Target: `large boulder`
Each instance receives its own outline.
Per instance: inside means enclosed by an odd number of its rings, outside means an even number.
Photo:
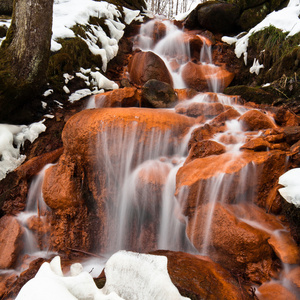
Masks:
[[[147,81],[151,79],[155,79],[160,81],[165,82],[173,86],[173,81],[171,75],[162,59],[151,51],[146,52],[136,52],[129,62],[128,69],[131,81],[138,85],[144,85]]]
[[[176,252],[164,250],[158,250],[150,253],[156,255],[162,255],[168,257],[168,272],[173,283],[178,289],[181,295],[194,299],[224,299],[250,299],[250,298],[245,289],[240,285],[236,281],[229,272],[218,264],[210,260],[206,257],[180,252]]]
[[[0,219],[0,269],[12,268],[16,262],[18,258],[21,253],[23,244],[23,234],[24,230],[23,229],[18,222],[15,217],[11,216],[5,216]]]
[[[239,7],[230,3],[223,2],[219,1],[208,1],[208,2],[198,5],[194,10],[187,18],[185,22],[186,27],[191,28],[204,28],[209,30],[215,33],[228,33],[233,32],[237,30],[236,23],[239,17],[240,11]]]
[[[58,249],[75,246],[88,250],[94,245],[99,246],[98,250],[107,249],[109,231],[116,227],[116,220],[112,219],[110,213],[116,209],[116,195],[120,190],[122,182],[128,176],[128,172],[133,169],[144,160],[151,158],[150,151],[155,150],[156,155],[166,156],[172,153],[179,143],[180,138],[184,135],[193,123],[193,119],[167,111],[160,111],[153,109],[127,108],[105,108],[83,111],[70,118],[65,127],[62,135],[64,146],[64,152],[57,164],[47,170],[43,186],[43,192],[45,201],[53,211],[54,215],[52,242],[52,246]],[[68,219],[67,226],[63,225]]]

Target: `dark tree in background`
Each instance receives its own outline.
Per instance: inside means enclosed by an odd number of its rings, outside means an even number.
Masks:
[[[50,48],[52,29],[53,0],[14,0],[12,22],[7,34],[6,39],[2,44],[0,51],[0,123],[21,123],[29,121],[32,116],[32,112],[29,108],[35,100],[36,96],[41,94],[42,89],[46,82],[46,75],[50,53]]]

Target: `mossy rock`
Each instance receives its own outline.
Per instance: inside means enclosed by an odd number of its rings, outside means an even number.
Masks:
[[[270,7],[269,3],[264,3],[262,5],[244,10],[241,15],[238,21],[239,26],[244,30],[248,30],[253,27],[264,19],[269,12],[270,14]]]
[[[275,101],[278,96],[275,94],[265,90],[259,87],[251,87],[244,85],[240,85],[242,86],[237,86],[229,87],[224,90],[224,94],[231,95],[239,95],[245,100],[249,102],[254,102],[258,104],[271,104]]]
[[[260,84],[267,82],[272,82],[279,79],[284,75],[288,77],[295,77],[300,75],[299,67],[300,63],[300,33],[290,37],[287,37],[287,33],[281,32],[283,31],[273,26],[269,26],[269,27],[250,36],[248,48],[248,60],[258,59],[260,63],[264,65],[264,69],[261,69],[260,75],[256,77],[256,81]]]
[[[0,3],[0,15],[12,15],[13,8],[13,4],[14,0],[1,0]]]
[[[265,2],[267,0],[227,0],[226,2],[234,4],[238,6],[243,10],[257,6],[258,6]]]

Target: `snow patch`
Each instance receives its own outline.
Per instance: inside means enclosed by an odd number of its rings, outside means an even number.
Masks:
[[[292,203],[293,204],[298,208],[300,208],[300,168],[296,168],[288,171],[281,176],[279,178],[279,184],[283,185],[285,187],[278,190],[281,195],[288,203]]]
[[[42,132],[46,131],[46,126],[43,124],[44,120],[39,122],[32,124],[28,126],[24,125],[18,125],[0,124],[0,180],[6,177],[6,174],[12,171],[16,168],[21,165],[24,160],[25,160],[26,156],[20,154],[20,150],[21,146],[23,146],[25,141],[28,140],[32,143],[38,136]]]
[[[60,257],[56,257],[49,263],[44,263],[40,268],[35,277],[29,281],[23,286],[16,299],[17,300],[41,300],[63,299],[66,300],[80,299],[113,300],[135,299],[146,300],[179,300],[188,299],[180,295],[177,289],[172,283],[167,270],[167,258],[163,256],[158,256],[122,251],[120,251],[115,254],[107,261],[105,269],[106,277],[106,283],[103,289],[98,289],[95,284],[91,275],[87,272],[82,270],[82,266],[77,263],[71,267],[71,276],[64,276],[61,268]]]
[[[264,68],[264,65],[263,64],[259,64],[259,62],[255,57],[252,67],[250,69],[250,73],[256,73],[256,75],[258,75],[260,71],[261,68]]]
[[[299,17],[300,13],[300,0],[290,0],[288,6],[278,11],[274,11],[266,16],[266,18],[259,23],[254,27],[245,35],[237,39],[235,47],[235,54],[239,59],[243,54],[245,65],[247,65],[247,52],[248,42],[251,35],[268,27],[272,25],[277,28],[282,30],[284,32],[288,33],[287,37],[290,37],[300,32],[300,21]],[[234,42],[231,38],[226,36],[221,39],[225,42],[227,41]]]

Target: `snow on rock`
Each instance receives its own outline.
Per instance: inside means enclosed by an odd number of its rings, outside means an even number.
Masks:
[[[254,27],[245,35],[237,39],[235,49],[235,54],[239,59],[243,54],[245,65],[247,65],[247,49],[248,45],[249,37],[256,32],[260,31],[272,25],[280,29],[284,32],[288,33],[287,37],[292,36],[300,32],[300,20],[298,16],[300,15],[300,0],[290,0],[288,6],[278,11],[274,11],[266,16],[266,18]],[[222,39],[225,43],[227,39],[228,41],[228,37],[223,37]],[[230,43],[234,40],[229,39]]]
[[[298,208],[300,208],[300,168],[296,168],[288,171],[281,176],[279,178],[279,184],[283,185],[285,187],[278,190],[282,197],[288,202],[293,204]]]
[[[146,299],[157,300],[165,299],[166,300],[189,299],[181,296],[176,287],[172,283],[167,270],[167,257],[135,253],[133,252],[119,251],[112,256],[108,261],[105,268],[106,279],[106,283],[103,289],[105,293],[115,292],[125,299],[138,300]]]
[[[86,38],[82,38],[88,46],[90,51],[95,55],[100,55],[103,63],[102,70],[105,72],[109,61],[117,55],[118,49],[118,43],[124,33],[125,25],[120,21],[121,13],[116,6],[105,1],[81,0],[55,0],[53,10],[53,19],[51,47],[51,51],[55,52],[60,50],[61,46],[59,43],[59,39],[74,38],[75,34],[71,28],[77,24],[82,25],[88,25],[86,29]],[[106,18],[105,23],[109,29],[110,36],[107,35],[100,25],[95,25],[89,24],[90,17]],[[125,15],[125,23],[130,24],[133,20],[137,19],[140,12],[122,8]],[[98,46],[100,41],[101,48]]]
[[[43,124],[44,120],[39,122],[32,124],[28,126],[22,125],[16,125],[0,124],[0,180],[6,177],[7,173],[12,171],[20,165],[25,160],[26,156],[20,154],[20,149],[23,145],[26,140],[28,140],[32,143],[38,136],[42,132],[46,130],[46,126]]]
[[[70,267],[72,276],[64,276],[61,270],[60,258],[57,256],[49,263],[44,263],[40,268],[35,277],[26,283],[18,294],[16,300],[53,300],[62,299],[66,300],[81,299],[110,300],[122,300],[126,299],[137,300],[179,300],[188,299],[180,295],[177,289],[172,283],[168,274],[167,267],[167,258],[163,256],[157,256],[123,251],[119,251],[108,260],[105,268],[106,278],[106,284],[102,290],[98,289],[95,284],[91,275],[87,272],[82,270],[82,266],[78,263]]]
[[[259,64],[259,62],[255,57],[252,67],[250,69],[250,73],[256,73],[256,75],[258,75],[261,68],[264,68],[264,65],[263,64]]]

